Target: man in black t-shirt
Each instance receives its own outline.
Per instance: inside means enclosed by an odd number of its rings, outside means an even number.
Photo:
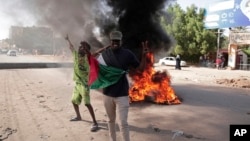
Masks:
[[[105,88],[103,88],[103,100],[108,119],[108,125],[109,129],[110,141],[116,141],[116,132],[115,127],[116,119],[116,115],[118,115],[118,123],[122,138],[123,141],[130,141],[129,132],[129,128],[127,120],[128,116],[129,106],[129,84],[127,78],[126,73],[121,76],[121,78],[116,83]],[[113,31],[110,35],[111,44],[110,48],[105,50],[98,58],[99,64],[101,61],[103,65],[111,66],[117,68],[121,69],[125,71],[138,69],[142,71],[145,65],[145,54],[141,59],[141,64],[139,61],[135,55],[135,54],[130,51],[131,50],[126,49],[121,46],[122,33],[119,31]],[[149,51],[147,47],[143,47],[143,54]]]

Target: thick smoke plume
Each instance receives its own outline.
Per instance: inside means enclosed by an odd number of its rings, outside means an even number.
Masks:
[[[120,30],[123,32],[124,36],[123,42],[125,46],[135,52],[140,52],[137,50],[141,47],[141,42],[148,41],[153,52],[157,52],[161,47],[168,51],[171,41],[169,37],[162,29],[160,25],[160,16],[167,0],[18,0],[16,4],[23,8],[22,10],[28,13],[32,16],[31,18],[36,20],[36,25],[43,26],[49,26],[55,31],[55,35],[64,37],[67,33],[74,44],[79,45],[81,40],[86,40],[96,47],[102,47],[109,44],[108,35],[114,29]],[[12,7],[17,11],[19,10]]]
[[[112,0],[107,4],[112,7],[113,7],[113,14],[118,17],[119,17],[118,23],[118,27],[122,32],[124,35],[124,44],[129,48],[133,50],[138,51],[136,48],[135,50],[135,48],[140,46],[141,42],[145,41],[149,41],[150,47],[153,52],[157,52],[159,49],[163,48],[167,51],[169,49],[171,45],[171,41],[169,37],[162,28],[160,24],[160,17],[164,12],[162,11],[167,1],[165,0]]]
[[[103,4],[98,0],[48,0],[50,1],[42,0],[23,0],[22,4],[23,4],[26,10],[33,14],[33,16],[36,20],[36,24],[42,26],[48,26],[52,28],[55,32],[55,34],[64,37],[68,34],[73,43],[79,45],[80,41],[85,40],[90,41],[93,45],[98,47],[102,47],[102,41],[97,38],[102,35],[98,30],[98,25],[96,25],[96,20],[102,11],[103,7],[102,6]]]

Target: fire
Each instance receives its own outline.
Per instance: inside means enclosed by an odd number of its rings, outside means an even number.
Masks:
[[[147,53],[146,55],[147,61],[146,68],[141,74],[137,73],[131,76],[133,81],[133,86],[130,88],[129,93],[130,98],[131,102],[149,100],[156,103],[163,104],[180,104],[181,102],[177,96],[176,97],[174,89],[170,86],[171,82],[170,76],[166,71],[160,72],[162,71],[155,71],[153,67],[154,57],[152,53]]]

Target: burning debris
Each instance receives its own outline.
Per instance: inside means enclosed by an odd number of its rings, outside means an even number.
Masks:
[[[21,0],[20,4],[25,11],[25,12],[32,13],[31,16],[35,20],[37,25],[45,25],[51,27],[54,31],[55,36],[64,35],[69,32],[74,42],[80,42],[83,38],[95,47],[99,48],[108,43],[107,39],[109,33],[114,29],[119,30],[123,33],[124,36],[122,40],[123,47],[130,49],[139,59],[141,47],[139,49],[140,43],[147,40],[150,44],[150,49],[152,53],[147,54],[148,61],[147,68],[142,74],[137,74],[132,76],[134,83],[133,87],[130,89],[129,93],[132,101],[139,101],[147,99],[156,103],[171,104],[177,104],[181,103],[170,84],[170,76],[167,71],[161,72],[156,72],[153,68],[153,53],[157,53],[163,49],[166,51],[169,50],[172,44],[172,40],[165,31],[161,25],[161,17],[167,14],[165,8],[166,4],[172,1],[166,0],[160,0],[156,1],[148,0],[121,0],[117,1],[111,0],[94,0],[74,1],[62,0],[59,2],[56,0],[52,0],[48,2],[37,0]],[[66,12],[64,7],[67,7]]]
[[[160,71],[155,71],[153,67],[154,57],[153,58],[153,53],[148,53],[146,57],[147,58],[147,62],[146,69],[141,73],[136,73],[132,75],[131,75],[133,82],[133,86],[130,88],[129,93],[130,98],[131,102],[142,101],[149,101],[160,104],[169,104],[167,105],[176,104],[180,104],[181,102],[179,99],[175,94],[174,89],[170,86],[171,82],[171,78],[169,74],[168,74],[166,70],[162,72]]]

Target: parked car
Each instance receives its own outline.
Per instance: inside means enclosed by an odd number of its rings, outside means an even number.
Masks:
[[[8,56],[16,56],[17,55],[17,51],[15,50],[9,50],[7,53]]]
[[[0,49],[0,53],[5,54],[9,51],[6,49]]]
[[[176,65],[176,58],[174,57],[166,57],[159,59],[159,62],[157,62],[161,65],[174,66]],[[186,61],[182,60],[181,61],[181,66],[184,66],[182,67],[186,66],[187,66],[187,65]]]

